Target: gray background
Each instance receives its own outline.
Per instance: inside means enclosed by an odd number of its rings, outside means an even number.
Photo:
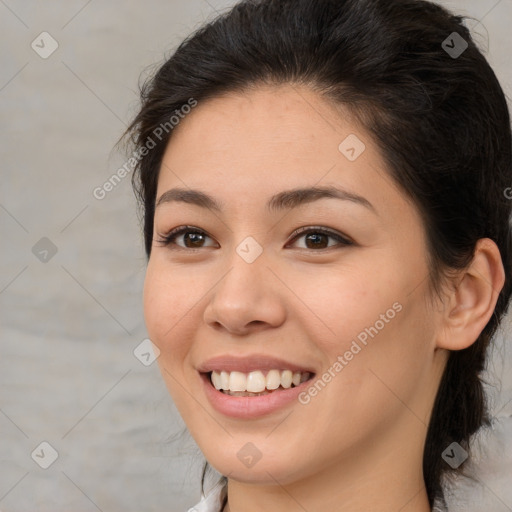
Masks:
[[[202,458],[195,444],[185,436],[172,443],[168,438],[184,428],[155,365],[145,366],[132,353],[147,336],[143,322],[141,296],[145,262],[129,175],[102,200],[95,199],[91,191],[105,182],[127,159],[111,149],[138,107],[137,81],[148,65],[159,63],[189,32],[233,2],[217,0],[61,1],[0,0],[0,151],[2,175],[0,191],[0,232],[1,240],[0,293],[1,350],[0,355],[0,509],[4,511],[184,511],[199,499],[199,477]],[[510,339],[510,321],[498,338],[489,376],[492,410],[496,417],[494,432],[482,438],[472,463],[476,483],[457,482],[450,503],[450,511],[512,511],[512,492],[509,482],[512,471],[512,407],[511,350],[502,341]],[[442,4],[482,21],[468,21],[510,99],[512,83],[510,23],[512,19],[512,0],[459,0]],[[30,455],[45,440],[60,454],[48,469],[41,469]],[[44,60],[30,46],[42,31],[48,31],[60,46]],[[49,461],[50,451],[38,448],[34,460]]]

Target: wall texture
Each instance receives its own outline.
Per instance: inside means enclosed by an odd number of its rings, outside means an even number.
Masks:
[[[143,321],[141,296],[145,262],[129,174],[104,195],[93,192],[125,163],[125,156],[111,150],[138,106],[137,80],[146,66],[160,62],[189,32],[231,3],[223,0],[70,1],[0,0],[0,154],[1,158],[0,215],[1,256],[0,273],[0,510],[12,512],[25,511],[184,511],[199,499],[200,454],[192,441],[169,440],[184,427],[168,395],[155,364],[146,367],[142,342],[147,337]],[[512,359],[509,323],[498,338],[488,377],[496,428],[483,438],[472,466],[476,482],[459,482],[450,501],[450,511],[512,511],[512,490],[508,482],[512,471]],[[510,65],[512,0],[458,0],[442,4],[475,18],[469,22],[510,98],[512,72]]]

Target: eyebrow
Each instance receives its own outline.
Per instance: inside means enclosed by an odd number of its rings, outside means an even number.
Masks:
[[[283,191],[271,197],[267,203],[268,210],[276,212],[287,209],[292,209],[304,204],[319,200],[325,198],[334,198],[355,203],[365,207],[377,215],[377,213],[373,205],[365,198],[357,194],[331,186],[317,187],[299,188]],[[223,203],[218,201],[209,195],[199,190],[178,188],[173,188],[163,193],[156,203],[155,209],[164,203],[181,202],[194,205],[216,211],[220,213],[223,209]]]

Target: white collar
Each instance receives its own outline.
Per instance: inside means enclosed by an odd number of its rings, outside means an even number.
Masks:
[[[221,512],[221,508],[227,489],[223,481],[221,479],[215,486],[205,497],[204,493],[201,498],[200,502],[193,507],[188,510],[188,512]]]

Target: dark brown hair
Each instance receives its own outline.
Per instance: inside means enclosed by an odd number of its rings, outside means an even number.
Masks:
[[[245,0],[192,34],[141,88],[142,107],[127,132],[139,156],[132,182],[142,210],[146,253],[150,257],[153,234],[153,221],[159,169],[171,132],[170,128],[143,157],[140,152],[159,127],[193,98],[199,104],[209,98],[263,84],[306,84],[330,101],[345,106],[375,139],[389,168],[391,176],[421,212],[428,237],[431,283],[437,290],[447,271],[463,269],[471,262],[477,240],[488,237],[497,243],[506,272],[506,281],[498,299],[494,314],[474,344],[464,350],[451,352],[434,404],[424,447],[423,472],[430,504],[443,497],[441,476],[451,470],[440,455],[454,440],[468,449],[469,436],[489,422],[481,378],[488,346],[508,305],[511,293],[512,249],[510,222],[511,202],[505,192],[512,183],[511,128],[506,98],[492,69],[475,44],[462,16],[456,16],[437,4],[420,0]],[[462,49],[468,47],[459,55],[450,54],[448,49]]]

